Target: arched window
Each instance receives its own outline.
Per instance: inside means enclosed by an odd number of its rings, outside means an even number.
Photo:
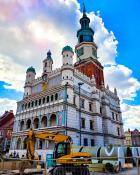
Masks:
[[[45,116],[43,116],[41,122],[41,126],[43,127],[47,127],[47,117]]]
[[[34,106],[34,102],[32,100],[31,105],[32,108]]]
[[[53,101],[54,97],[55,96],[51,95],[51,101]]]
[[[36,107],[38,102],[38,101],[36,99],[35,104]]]
[[[43,105],[45,102],[45,96],[43,99]]]
[[[24,110],[24,104],[22,104],[22,110]]]
[[[39,99],[39,105],[41,105],[41,99]]]
[[[26,149],[27,147],[27,138],[25,138],[23,142],[23,149]]]
[[[40,140],[39,141],[38,149],[42,149],[43,147],[43,142],[44,141]]]
[[[49,103],[49,96],[47,96],[47,103]]]
[[[56,126],[56,115],[54,114],[52,114],[50,118],[50,126]]]
[[[26,123],[26,129],[27,129],[31,128],[31,120],[29,118]]]
[[[58,93],[56,93],[55,96],[55,100],[58,100]]]
[[[28,104],[28,108],[30,108],[30,101]]]
[[[22,120],[20,124],[20,130],[21,132],[24,128],[24,121]]]
[[[25,104],[25,109],[27,109],[27,104]]]
[[[21,138],[18,138],[17,143],[16,149],[20,149],[21,145]]]
[[[34,120],[34,127],[36,130],[39,126],[39,120],[40,119],[36,118]]]

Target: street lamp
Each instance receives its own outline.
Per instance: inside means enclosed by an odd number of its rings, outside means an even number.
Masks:
[[[84,83],[83,82],[79,82],[78,84],[79,94],[79,125],[80,129],[79,127],[80,131],[80,147],[81,145],[81,112],[80,99],[81,91],[81,87]]]
[[[65,86],[65,103],[63,104],[65,104],[64,108],[65,112],[65,116],[66,124],[65,122],[66,126],[66,136],[67,134],[67,98],[68,94],[67,93],[67,89],[68,83],[66,83]]]

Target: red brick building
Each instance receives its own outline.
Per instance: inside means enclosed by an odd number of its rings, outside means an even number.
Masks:
[[[0,143],[2,147],[3,152],[4,151],[8,151],[10,147],[10,144],[12,133],[14,121],[14,115],[12,110],[10,111],[5,111],[5,112],[0,118]]]

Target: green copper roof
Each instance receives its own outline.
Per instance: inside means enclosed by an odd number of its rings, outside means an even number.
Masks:
[[[68,51],[73,52],[73,49],[69,46],[68,45],[66,46],[62,49],[62,54],[64,51]]]
[[[32,66],[28,68],[26,72],[26,73],[30,72],[37,73],[35,71],[35,67],[34,69]]]

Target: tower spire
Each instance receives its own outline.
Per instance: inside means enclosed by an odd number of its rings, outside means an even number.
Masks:
[[[84,1],[83,4],[83,16],[86,16],[86,9]]]

